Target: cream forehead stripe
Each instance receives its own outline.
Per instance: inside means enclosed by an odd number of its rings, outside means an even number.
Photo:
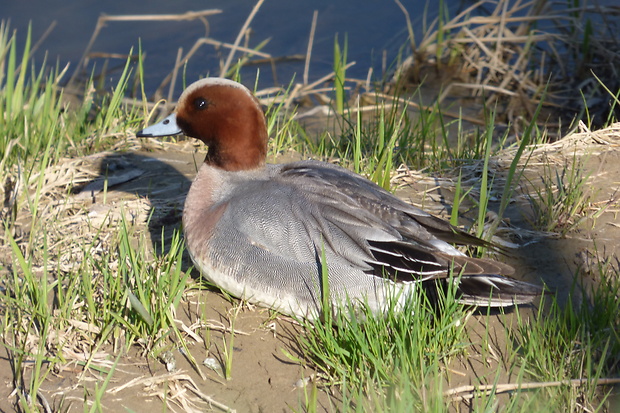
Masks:
[[[242,90],[246,92],[248,96],[253,97],[252,93],[244,86],[234,81],[228,79],[220,78],[204,78],[193,83],[189,86],[185,90],[181,96],[181,100],[184,96],[188,96],[196,90],[202,87],[211,86],[225,86],[234,88]]]

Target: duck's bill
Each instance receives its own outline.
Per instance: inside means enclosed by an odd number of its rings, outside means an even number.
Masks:
[[[182,131],[177,124],[176,117],[176,113],[173,113],[158,123],[150,126],[136,133],[136,137],[156,137],[169,136],[176,135],[182,133]]]

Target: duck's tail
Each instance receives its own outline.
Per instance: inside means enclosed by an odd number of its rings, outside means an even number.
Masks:
[[[508,278],[498,275],[481,274],[479,275],[466,275],[452,279],[457,283],[457,299],[460,303],[470,305],[492,307],[504,307],[531,303],[537,297],[544,293],[544,289],[542,287],[529,283]],[[443,279],[445,285],[451,279]]]

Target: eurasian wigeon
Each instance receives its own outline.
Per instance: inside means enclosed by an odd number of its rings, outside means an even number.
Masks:
[[[493,260],[468,257],[452,245],[488,245],[484,241],[472,236],[442,220],[408,204],[366,179],[348,170],[328,163],[310,160],[283,164],[266,164],[268,136],[265,116],[258,101],[247,88],[237,82],[220,78],[207,78],[195,82],[182,93],[175,112],[160,122],[137,133],[139,137],[169,136],[181,133],[203,141],[208,147],[207,155],[192,184],[185,202],[183,222],[186,245],[193,261],[204,277],[234,296],[293,316],[313,318],[321,313],[323,297],[329,297],[333,308],[364,301],[375,312],[384,311],[389,296],[396,292],[401,299],[406,299],[411,288],[420,286],[431,291],[458,280],[458,300],[464,304],[501,307],[530,302],[542,292],[540,287],[505,277],[513,273],[513,267]],[[322,263],[322,256],[326,265],[328,291],[324,291]]]

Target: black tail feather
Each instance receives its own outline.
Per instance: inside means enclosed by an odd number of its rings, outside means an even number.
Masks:
[[[438,289],[446,290],[449,282],[458,282],[456,289],[456,298],[460,303],[470,305],[490,307],[505,307],[517,305],[528,304],[544,293],[544,289],[539,286],[525,282],[507,278],[499,275],[486,274],[484,275],[470,275],[457,278],[428,281],[425,286],[427,293],[432,300],[438,299]]]

